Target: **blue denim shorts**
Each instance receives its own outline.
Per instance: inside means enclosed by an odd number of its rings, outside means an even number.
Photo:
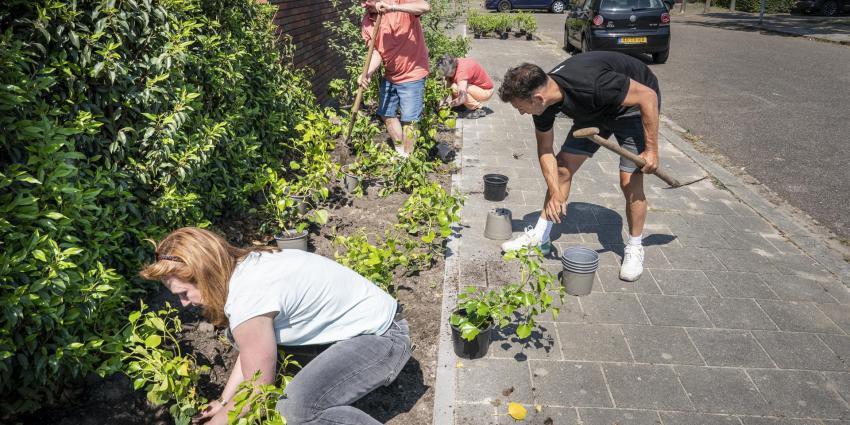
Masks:
[[[400,121],[407,123],[418,121],[422,113],[424,100],[425,79],[397,84],[392,83],[382,78],[379,87],[379,102],[378,115],[385,117],[396,117],[400,105],[401,113]]]

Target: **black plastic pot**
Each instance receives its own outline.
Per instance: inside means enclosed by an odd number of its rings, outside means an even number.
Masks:
[[[455,151],[453,147],[449,144],[444,142],[440,142],[436,147],[436,153],[443,163],[448,163],[454,160],[455,156]]]
[[[276,243],[280,249],[296,249],[304,251],[308,251],[308,232],[304,231],[300,234],[298,234],[293,231],[285,231],[280,234],[275,236]]]
[[[500,34],[500,38],[503,40],[507,40],[509,36],[509,33],[507,32],[503,32]]]
[[[486,356],[488,351],[492,332],[494,328],[493,322],[486,329],[480,330],[479,334],[471,341],[469,341],[462,337],[460,329],[452,325],[452,339],[454,352],[459,357],[469,359],[477,359]],[[454,312],[465,317],[466,311],[461,309]]]
[[[527,33],[526,35],[526,39],[529,40],[533,40],[533,34],[531,33]]]
[[[474,34],[474,38],[476,39],[480,39],[481,37],[481,33],[479,32],[475,32]]]
[[[507,187],[508,177],[500,174],[487,174],[483,176],[484,182],[484,199],[491,201],[500,201],[504,200],[507,194]]]

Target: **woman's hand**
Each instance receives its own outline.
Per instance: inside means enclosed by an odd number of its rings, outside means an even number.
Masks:
[[[215,400],[210,402],[207,407],[200,413],[192,418],[192,423],[196,424],[210,420],[214,416],[220,411],[224,408],[224,407],[219,400]]]

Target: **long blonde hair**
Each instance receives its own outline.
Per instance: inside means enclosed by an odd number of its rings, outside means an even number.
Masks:
[[[196,285],[201,293],[203,301],[203,315],[215,326],[227,326],[228,322],[224,312],[224,306],[227,298],[229,281],[238,263],[253,251],[277,251],[274,247],[260,247],[249,249],[238,248],[231,245],[221,237],[208,230],[192,227],[185,227],[173,231],[156,244],[156,261],[144,267],[138,274],[146,280],[161,280],[167,276],[173,276]]]

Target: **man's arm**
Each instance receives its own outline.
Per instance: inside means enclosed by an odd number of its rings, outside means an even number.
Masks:
[[[541,214],[546,219],[559,223],[561,215],[565,214],[565,201],[564,197],[560,192],[558,180],[558,167],[553,148],[554,136],[554,130],[550,129],[544,132],[535,129],[535,134],[537,142],[537,151],[542,173],[547,185],[546,205]]]
[[[358,77],[358,81],[359,85],[365,89],[367,88],[371,80],[371,77],[375,71],[379,68],[382,62],[382,58],[376,49],[374,50],[369,63],[365,76]]]
[[[395,5],[381,1],[375,2],[375,8],[381,12],[403,12],[412,14],[416,16],[420,16],[430,11],[430,6],[426,0],[418,0]]]
[[[658,158],[658,135],[659,119],[658,98],[656,92],[650,88],[630,78],[629,89],[623,102],[623,106],[632,106],[637,105],[640,109],[646,145],[645,151],[639,155],[644,158],[647,163],[640,171],[649,174],[653,173],[658,167],[659,163]]]
[[[468,80],[460,80],[457,85],[458,89],[458,97],[452,102],[451,106],[454,107],[464,104],[467,100]]]

